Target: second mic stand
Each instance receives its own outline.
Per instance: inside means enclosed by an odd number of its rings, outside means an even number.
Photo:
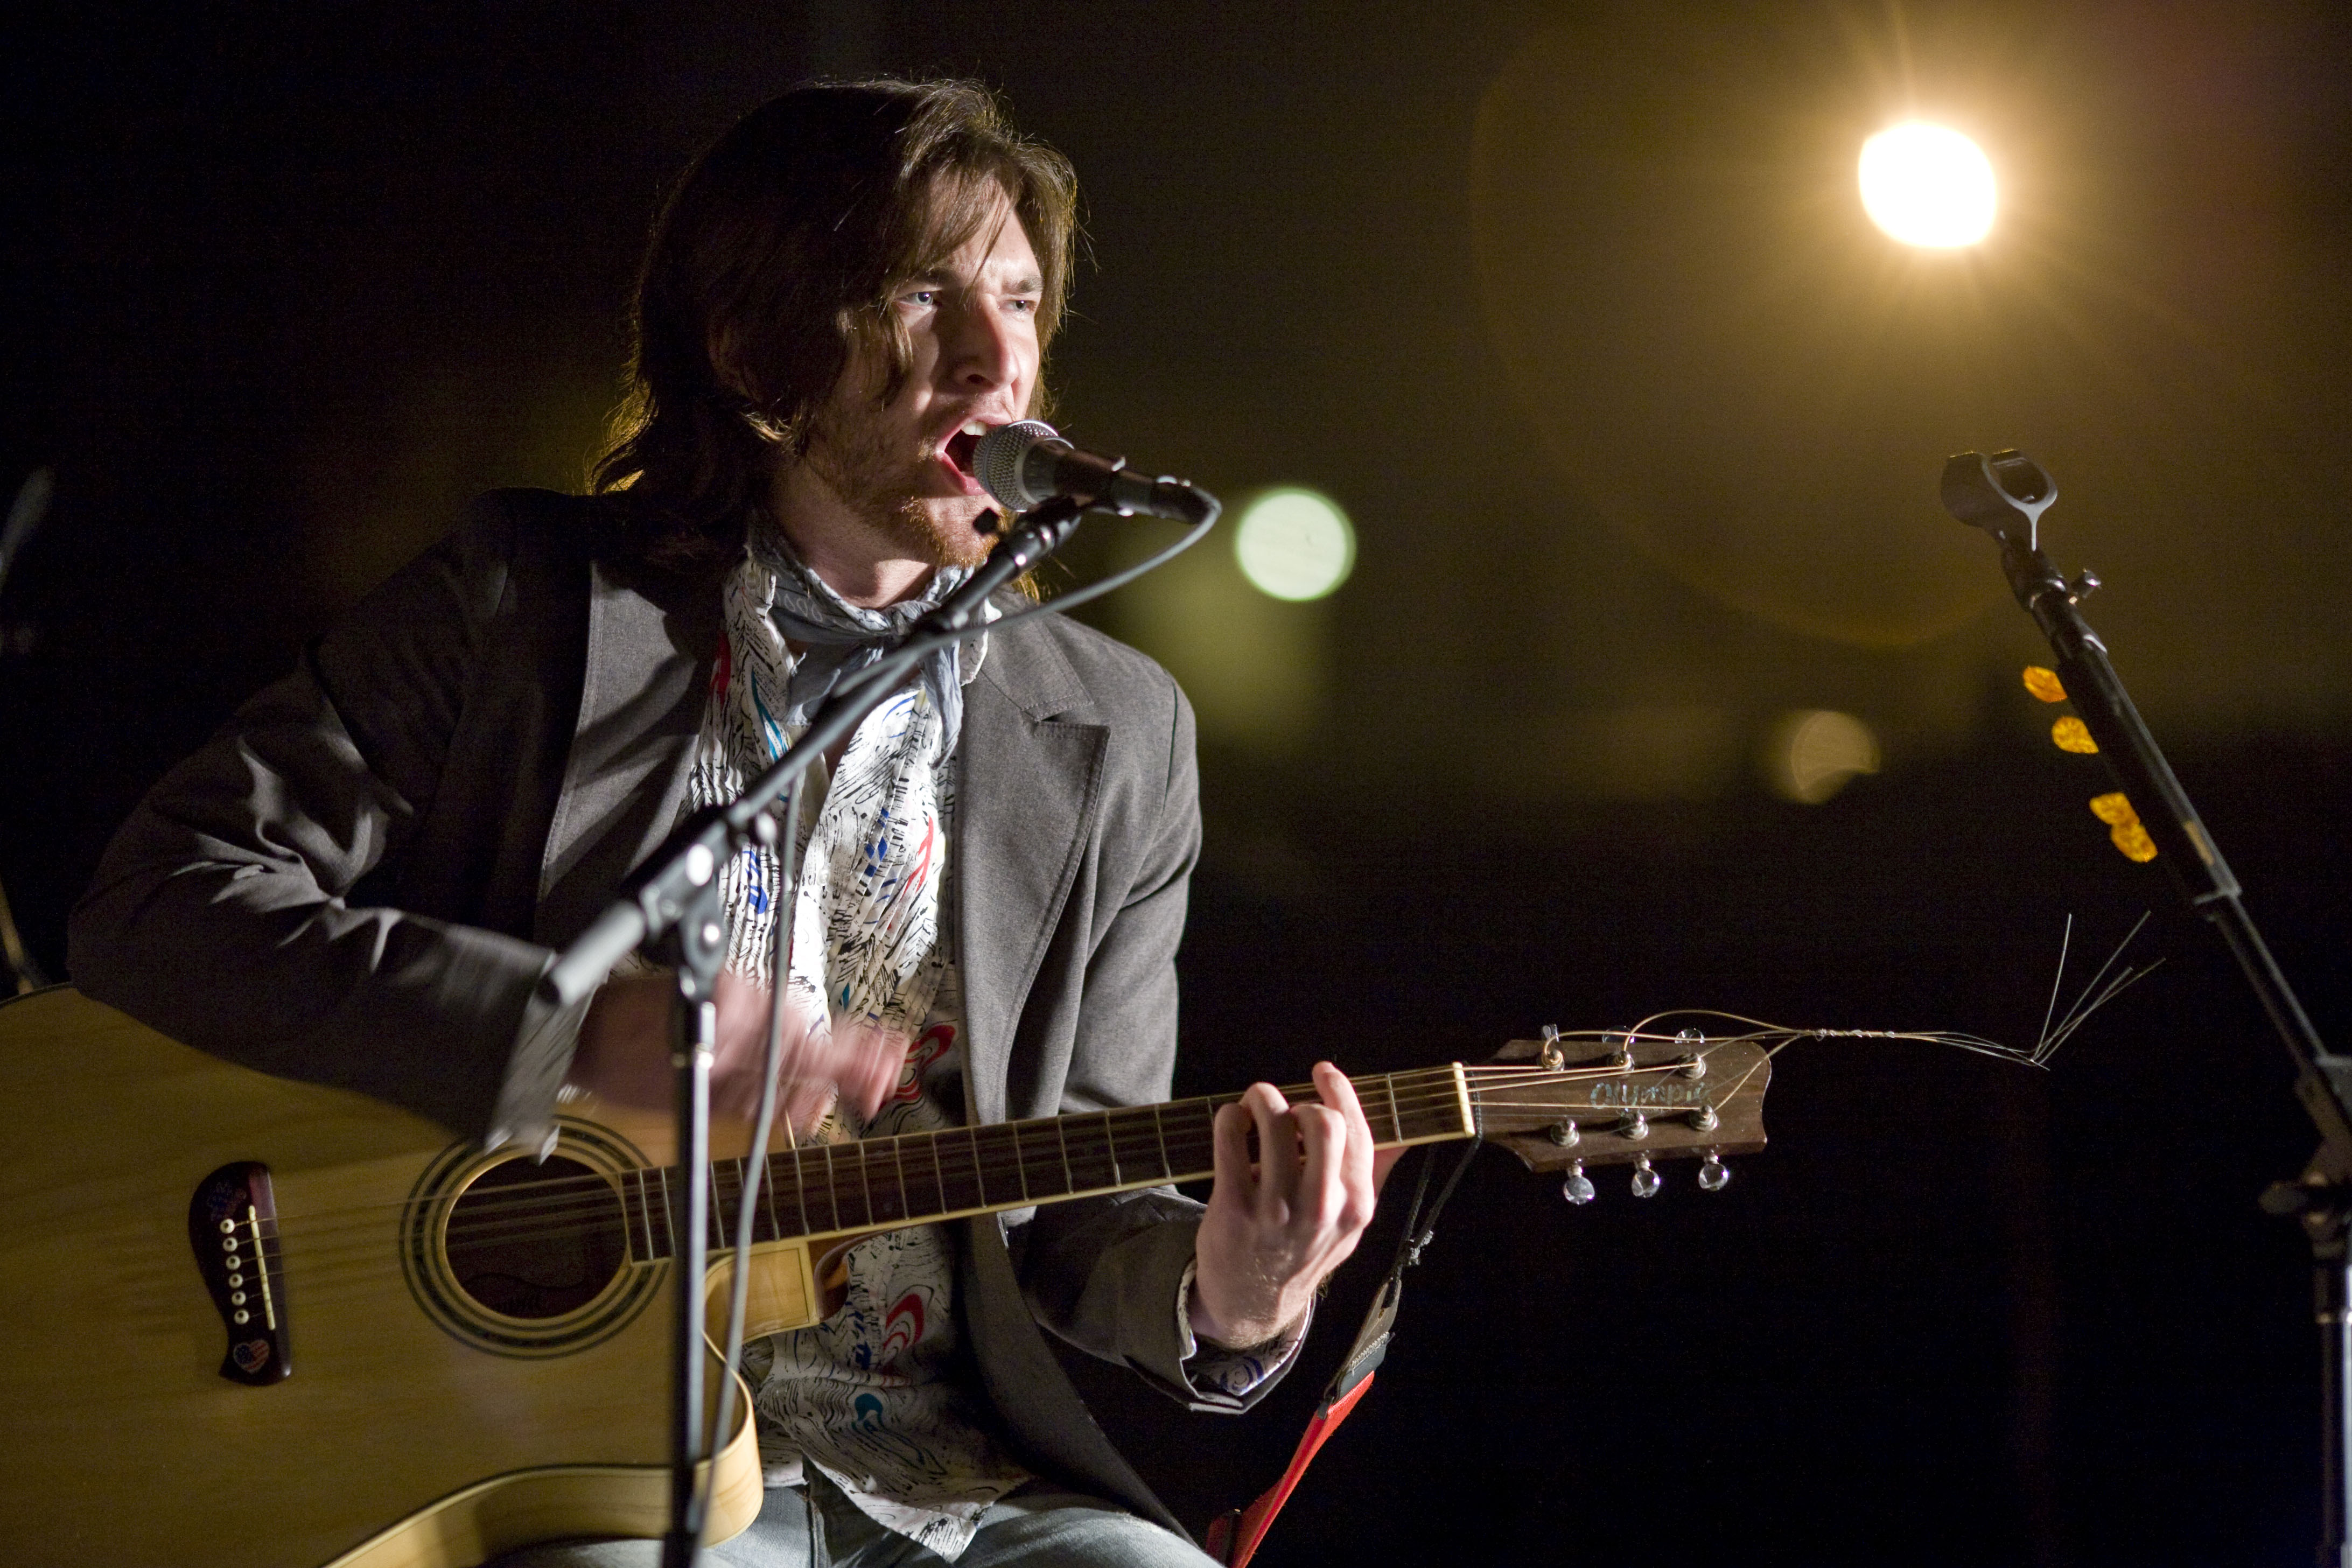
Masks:
[[[2320,1145],[2296,1182],[2274,1184],[2261,1199],[2266,1212],[2300,1217],[2311,1246],[2323,1358],[2323,1527],[2319,1555],[2321,1568],[2352,1568],[2352,1257],[2347,1257],[2347,1223],[2352,1221],[2352,1059],[2326,1047],[2241,900],[2241,888],[2116,676],[2104,644],[2078,612],[2078,601],[2100,584],[2088,572],[2065,580],[2038,545],[2038,519],[2057,496],[2048,471],[2019,451],[1992,454],[1964,453],[1948,459],[1941,485],[1942,502],[1956,518],[1990,532],[2000,543],[2002,568],[2020,604],[2032,616],[2054,651],[2062,684],[2185,900],[2221,931],[2295,1066],[2294,1092],[2319,1133]]]
[[[719,869],[755,839],[773,843],[772,805],[817,757],[849,734],[930,653],[977,634],[983,606],[995,590],[1053,553],[1074,531],[1087,502],[1060,496],[1032,509],[954,594],[915,623],[883,658],[845,681],[819,708],[803,733],[730,805],[697,810],[677,829],[584,932],[567,948],[541,984],[547,999],[558,1005],[572,1005],[592,994],[623,956],[645,944],[677,972],[672,1026],[680,1177],[670,1191],[670,1218],[677,1239],[672,1415],[671,1518],[662,1546],[662,1568],[693,1568],[708,1511],[708,1489],[697,1481],[699,1468],[714,1461],[724,1434],[705,1434],[702,1283],[708,1272],[711,1216],[709,1202],[709,1077],[716,1040],[715,987],[727,946],[727,921],[719,898]]]

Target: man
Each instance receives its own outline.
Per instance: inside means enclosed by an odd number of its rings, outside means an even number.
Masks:
[[[635,402],[591,499],[505,493],[382,588],[148,799],[119,836],[72,925],[74,971],[86,990],[191,1043],[272,1071],[357,1088],[491,1141],[551,1139],[559,1087],[625,1104],[667,1105],[667,977],[620,973],[572,1016],[538,988],[551,959],[685,810],[729,798],[791,740],[831,684],[985,559],[996,518],[968,465],[981,434],[1031,413],[1067,288],[1076,192],[1065,162],[1010,132],[985,94],[965,85],[883,83],[803,88],[750,115],[690,169],[658,224],[640,288]],[[1176,950],[1199,828],[1189,708],[1156,665],[1060,617],[1042,616],[932,661],[817,770],[824,800],[783,853],[748,852],[721,879],[732,925],[713,1094],[740,1113],[756,1086],[772,943],[787,943],[798,1079],[840,1093],[839,1123],[854,1134],[1163,1100],[1173,1068]],[[1289,1107],[1264,1083],[1217,1119],[1214,1190],[1205,1209],[1157,1191],[878,1237],[849,1253],[842,1310],[750,1356],[770,1504],[720,1561],[1200,1563],[1093,1425],[1041,1338],[1040,1324],[1203,1409],[1245,1409],[1293,1359],[1318,1282],[1353,1249],[1371,1212],[1378,1161],[1347,1079],[1318,1065],[1319,1103]],[[546,1549],[515,1562],[639,1562],[647,1546]]]

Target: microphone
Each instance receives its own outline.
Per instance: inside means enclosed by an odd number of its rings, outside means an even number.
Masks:
[[[1064,496],[1123,515],[1143,514],[1196,524],[1215,514],[1218,503],[1208,493],[1184,480],[1164,476],[1151,479],[1127,468],[1124,458],[1105,458],[1077,449],[1041,420],[1023,420],[991,430],[976,445],[971,471],[984,488],[1013,512],[1020,513],[1053,497]]]

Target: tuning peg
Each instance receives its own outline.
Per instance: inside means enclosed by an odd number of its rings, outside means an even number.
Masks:
[[[1632,1175],[1631,1189],[1634,1197],[1646,1199],[1654,1196],[1663,1189],[1663,1178],[1652,1165],[1649,1156],[1645,1153],[1639,1158]]]
[[[2088,567],[2078,572],[2067,587],[2070,602],[2078,603],[2103,586],[2102,582]]]
[[[1696,1177],[1697,1184],[1704,1190],[1710,1193],[1720,1192],[1731,1180],[1731,1173],[1717,1152],[1710,1150],[1706,1153]]]
[[[1570,1205],[1580,1206],[1595,1200],[1597,1192],[1593,1183],[1584,1173],[1583,1163],[1580,1160],[1574,1163],[1562,1184],[1562,1196]]]

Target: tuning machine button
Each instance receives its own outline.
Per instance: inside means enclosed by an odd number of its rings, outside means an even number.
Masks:
[[[1663,1179],[1645,1152],[1637,1160],[1631,1180],[1631,1190],[1634,1197],[1645,1199],[1655,1196],[1663,1188]]]
[[[1580,1160],[1573,1163],[1562,1184],[1562,1197],[1571,1205],[1580,1206],[1591,1203],[1598,1195],[1593,1183],[1584,1173],[1583,1163]]]
[[[1714,1193],[1721,1191],[1730,1181],[1731,1173],[1717,1151],[1708,1150],[1696,1176],[1697,1184],[1705,1191]]]

